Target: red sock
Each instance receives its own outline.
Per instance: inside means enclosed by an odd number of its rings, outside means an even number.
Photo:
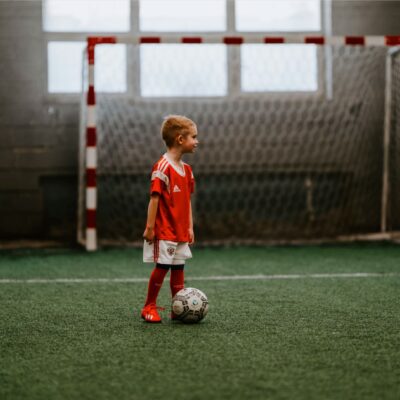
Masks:
[[[159,268],[155,267],[151,274],[149,281],[148,287],[148,291],[146,300],[145,305],[146,306],[149,304],[153,303],[155,304],[166,274],[168,273],[168,269]]]
[[[177,292],[184,288],[184,270],[175,270],[171,269],[170,281],[170,285],[172,297],[174,297]]]

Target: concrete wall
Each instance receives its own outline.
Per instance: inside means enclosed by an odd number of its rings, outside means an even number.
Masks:
[[[44,238],[49,237],[67,239],[74,236],[76,193],[77,140],[79,107],[77,103],[54,104],[46,100],[45,76],[46,72],[45,44],[42,30],[41,1],[0,1],[0,73],[3,78],[0,82],[0,239],[23,238]]]
[[[49,100],[46,94],[45,80],[46,76],[45,36],[42,30],[41,1],[2,0],[0,4],[0,107],[0,240],[29,238],[34,239],[47,239],[49,238],[74,241],[76,226],[78,130],[79,122],[79,102]],[[333,33],[337,35],[347,34],[358,35],[371,34],[379,35],[400,33],[400,1],[352,1],[334,0],[333,5]]]
[[[398,35],[400,31],[400,2],[397,0],[333,0],[332,25],[334,34],[339,35],[343,34],[348,35]]]

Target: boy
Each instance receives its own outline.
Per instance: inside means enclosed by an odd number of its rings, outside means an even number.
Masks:
[[[142,318],[151,323],[162,322],[157,310],[156,302],[157,297],[167,272],[171,268],[170,285],[172,297],[180,290],[184,288],[184,268],[185,260],[192,257],[189,245],[194,242],[192,210],[190,197],[194,190],[194,179],[191,167],[180,159],[184,153],[193,153],[198,144],[197,135],[197,127],[193,121],[183,116],[171,115],[164,119],[161,129],[162,136],[168,150],[153,167],[151,178],[150,199],[148,208],[146,228],[143,235],[144,239],[143,261],[156,263],[149,280],[147,298],[141,313]],[[172,313],[170,318],[175,319]]]

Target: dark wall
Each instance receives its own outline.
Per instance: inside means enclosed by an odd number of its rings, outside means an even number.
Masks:
[[[340,35],[398,35],[400,31],[400,2],[396,0],[332,0],[333,7],[332,20],[333,34]]]
[[[77,152],[77,136],[79,121],[79,107],[77,103],[54,104],[46,99],[45,76],[46,72],[45,44],[42,30],[41,1],[0,1],[0,71],[2,78],[0,84],[0,238],[6,239],[19,238],[43,238],[47,237],[72,238],[75,230],[74,223],[75,219]]]
[[[74,240],[76,228],[77,178],[79,111],[79,101],[57,101],[49,99],[46,93],[46,58],[45,37],[42,31],[41,0],[23,1],[19,0],[9,1],[2,0],[0,4],[0,73],[2,78],[0,82],[0,239],[32,238],[36,239],[53,238],[65,240]],[[333,33],[337,35],[351,34],[352,35],[363,34],[379,35],[400,33],[400,1],[333,1]]]

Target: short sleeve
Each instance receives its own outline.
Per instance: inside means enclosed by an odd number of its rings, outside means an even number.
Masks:
[[[160,194],[162,193],[162,189],[163,183],[159,178],[155,178],[151,180],[150,190],[150,194],[152,194],[156,193]]]
[[[159,170],[157,164],[156,165],[153,169],[151,177],[150,194],[156,193],[161,194],[164,189],[169,187],[169,179],[167,175]]]

